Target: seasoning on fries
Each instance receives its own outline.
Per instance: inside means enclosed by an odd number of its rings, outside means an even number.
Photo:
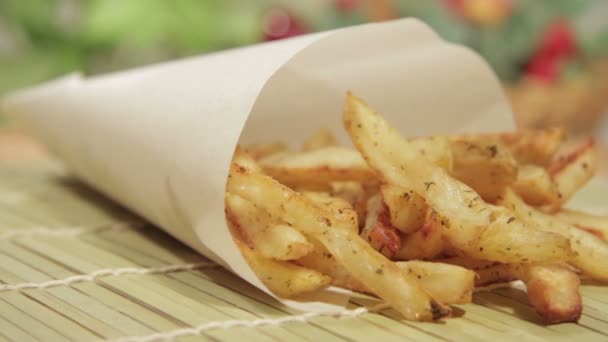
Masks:
[[[272,292],[283,297],[294,297],[332,285],[372,294],[384,300],[409,320],[440,320],[450,315],[452,304],[470,303],[475,287],[520,280],[527,286],[529,301],[546,323],[578,321],[582,310],[578,273],[600,281],[608,281],[607,218],[567,210],[563,206],[594,174],[597,162],[595,144],[590,140],[562,158],[556,155],[565,137],[562,129],[508,133],[407,139],[362,100],[348,93],[342,122],[356,149],[340,146],[330,131],[323,129],[306,140],[300,150],[290,150],[281,142],[236,149],[225,193],[227,218],[237,244],[254,271]]]

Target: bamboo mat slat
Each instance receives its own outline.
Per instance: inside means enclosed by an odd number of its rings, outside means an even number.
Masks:
[[[22,289],[0,290],[0,341],[62,341],[67,340],[86,341],[150,335],[177,331],[184,334],[179,341],[228,341],[242,339],[250,341],[339,341],[350,340],[499,341],[529,341],[560,340],[602,341],[608,339],[608,288],[593,284],[584,285],[581,290],[585,306],[583,316],[578,324],[542,325],[522,290],[508,288],[476,293],[473,304],[457,306],[459,316],[444,323],[420,323],[403,321],[391,310],[340,318],[324,316],[311,317],[301,321],[295,319],[303,314],[281,306],[278,302],[175,240],[72,178],[55,163],[41,160],[36,162],[16,164],[0,162],[0,284],[20,285]],[[608,181],[596,181],[571,202],[573,207],[608,214]],[[378,300],[362,295],[354,295],[347,310],[378,305]],[[182,330],[208,324],[199,334]],[[273,320],[274,324],[258,325],[261,319]],[[236,319],[237,325],[227,328],[220,327]],[[292,321],[275,323],[286,318]],[[56,285],[43,288],[41,284]]]

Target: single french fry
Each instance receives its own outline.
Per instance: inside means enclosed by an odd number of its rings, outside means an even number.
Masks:
[[[548,129],[538,130],[521,131],[510,133],[490,134],[477,135],[471,138],[478,139],[486,139],[499,141],[506,146],[519,164],[529,164],[541,166],[546,166],[550,163],[566,136],[564,128],[549,128]]]
[[[589,139],[578,147],[575,151],[559,159],[548,168],[549,173],[552,175],[558,191],[559,200],[551,206],[555,210],[559,209],[561,205],[565,203],[584,185],[592,178],[596,171],[598,160],[595,143],[593,139]]]
[[[409,143],[413,152],[417,153],[419,157],[423,158],[440,167],[447,172],[452,172],[454,165],[454,160],[451,145],[452,144],[448,136],[431,136],[429,137],[424,137],[408,140]]]
[[[565,209],[563,209],[554,215],[557,218],[568,223],[591,233],[604,241],[608,241],[608,217],[589,214],[583,212]]]
[[[474,286],[475,273],[462,267],[434,262],[410,261],[405,262],[398,262],[397,264],[402,271],[412,276],[417,278],[422,287],[434,298],[446,304],[461,304],[470,303]],[[296,262],[301,265],[318,271],[331,277],[332,279],[332,285],[338,286],[361,292],[370,292],[365,286],[355,279],[339,264],[336,261],[330,253],[325,250],[323,246],[311,239],[315,245],[315,251],[305,256]]]
[[[508,210],[487,204],[468,186],[450,177],[444,169],[433,164],[423,157],[393,128],[378,114],[371,109],[361,100],[348,93],[343,120],[346,129],[355,145],[383,182],[411,189],[425,199],[428,205],[434,209],[444,222],[445,227],[445,235],[450,244],[472,257],[501,262],[561,262],[570,255],[568,239],[556,234],[531,229],[516,220]]]
[[[259,160],[259,164],[266,173],[285,185],[296,188],[305,189],[330,189],[332,182],[341,181],[357,181],[361,182],[374,178],[373,172],[367,165],[359,153],[355,150],[343,147],[327,147],[314,150],[294,153],[280,153]]]
[[[434,298],[444,303],[453,304],[465,304],[471,302],[474,285],[475,272],[462,267],[436,262],[414,261],[405,261],[396,263],[403,271],[416,277],[420,282],[423,288]]]
[[[501,203],[504,206],[512,209],[518,219],[539,230],[555,233],[567,238],[569,241],[570,247],[573,252],[568,261],[585,273],[597,280],[608,281],[608,263],[604,262],[608,259],[608,245],[598,237],[588,232],[578,228],[560,219],[544,213],[528,205],[512,191],[509,188],[503,195]]]
[[[354,277],[373,293],[383,299],[408,319],[419,320],[429,320],[438,319],[450,313],[449,308],[432,299],[419,284],[416,279],[401,272],[397,265],[372,248],[349,228],[342,227],[352,223],[339,220],[329,210],[320,208],[300,194],[290,189],[268,176],[250,171],[240,165],[233,163],[228,182],[228,191],[259,205],[269,212],[275,214],[287,224],[319,240],[333,257]]]
[[[291,260],[299,258],[312,251],[313,247],[311,243],[307,241],[306,237],[295,228],[285,225],[278,224],[269,213],[262,209],[258,208],[252,203],[239,196],[228,193],[226,193],[226,201],[227,215],[241,235],[245,241],[264,257],[279,260]]]
[[[564,322],[574,322],[578,321],[582,313],[582,300],[579,291],[580,281],[577,275],[571,270],[563,266],[555,265],[550,266],[536,265],[523,267],[523,269],[527,275],[519,274],[526,285],[530,302],[547,324],[552,324]]]
[[[259,253],[238,240],[236,243],[244,257],[254,272],[258,277],[272,292],[281,297],[289,298],[318,290],[326,286],[331,282],[331,278],[317,271],[296,265],[289,262],[272,260],[264,257]]]
[[[396,228],[405,233],[412,233],[421,228],[424,223],[427,210],[427,206],[423,198],[411,190],[389,184],[385,184],[381,186],[381,191],[383,200],[388,209],[390,216],[390,223]]]
[[[498,264],[477,271],[478,277],[476,281],[476,286],[486,286],[492,284],[508,282],[519,279],[525,283],[530,303],[547,324],[566,322],[577,322],[582,312],[582,301],[579,291],[580,281],[577,275],[571,270],[564,266],[558,265],[502,264]]]
[[[513,183],[517,176],[518,165],[508,149],[499,142],[495,141],[479,140],[470,139],[468,140],[456,140],[452,142],[451,146],[453,157],[453,168],[451,175],[455,178],[470,186],[474,190],[486,201],[492,201],[496,199],[506,187]]]
[[[545,168],[538,166],[529,164],[527,165],[520,165],[516,180],[511,186],[514,191],[525,200],[528,204],[536,206],[547,205],[559,202],[559,194],[557,186],[553,179]]]

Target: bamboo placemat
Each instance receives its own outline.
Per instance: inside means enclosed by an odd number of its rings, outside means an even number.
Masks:
[[[72,178],[57,164],[44,160],[22,163],[0,161],[0,284],[0,320],[0,340],[31,341],[122,339],[141,341],[175,337],[179,340],[207,340],[220,341],[242,339],[249,341],[350,340],[461,340],[465,341],[510,340],[564,340],[599,341],[608,339],[608,288],[591,285],[583,286],[584,314],[578,324],[542,325],[521,290],[509,288],[477,293],[472,304],[458,307],[463,316],[440,323],[420,323],[401,321],[392,310],[370,312],[377,302],[366,296],[356,296],[342,314],[333,316],[304,314],[286,309],[268,296],[189,249],[161,231],[122,209]],[[573,206],[607,212],[608,183],[596,181],[573,201]]]

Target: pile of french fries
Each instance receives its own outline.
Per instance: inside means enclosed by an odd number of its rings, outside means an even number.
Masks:
[[[526,285],[530,303],[547,323],[577,321],[583,311],[579,289],[581,277],[602,281],[608,280],[608,219],[563,209],[564,204],[594,175],[597,160],[594,143],[591,139],[571,151],[561,152],[565,133],[558,129],[499,134],[448,136],[407,139],[362,100],[348,93],[342,121],[356,149],[339,146],[330,132],[324,129],[310,138],[299,151],[291,151],[281,143],[236,148],[226,191],[226,216],[237,245],[262,282],[278,296],[291,298],[332,285],[372,294],[387,302],[409,320],[438,320],[451,314],[451,305],[470,303],[475,289],[520,280]]]

